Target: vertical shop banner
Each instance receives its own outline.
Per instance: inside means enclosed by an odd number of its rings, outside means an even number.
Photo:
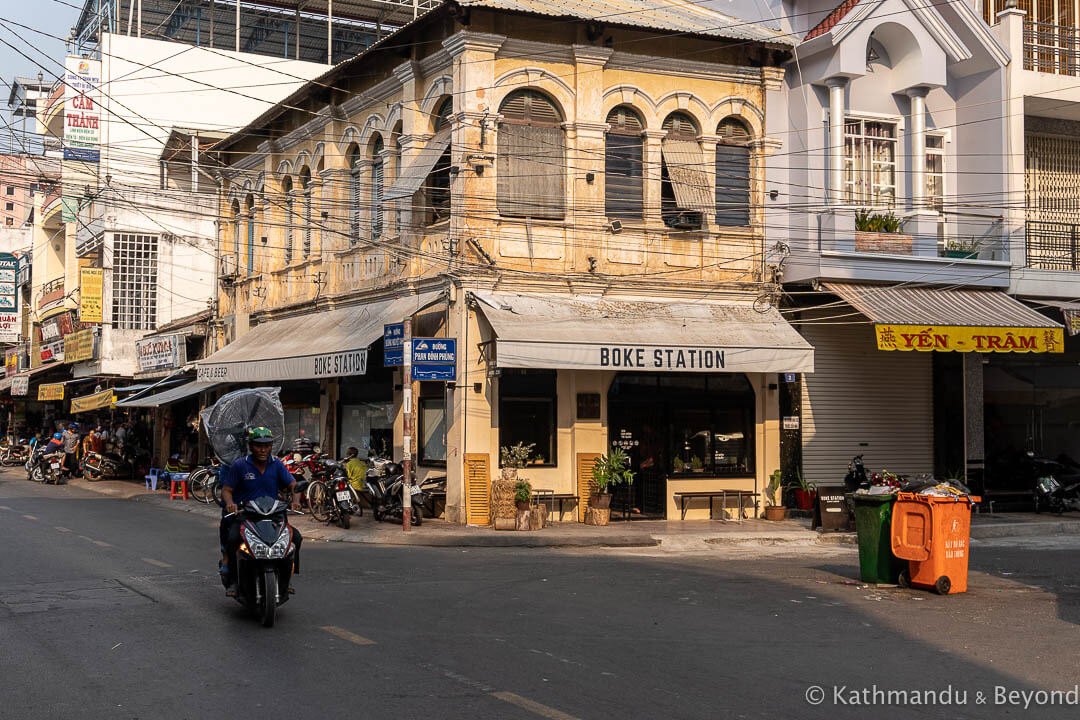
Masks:
[[[1064,310],[1065,324],[1070,336],[1074,336],[1080,333],[1080,311],[1069,309]]]
[[[99,268],[82,268],[80,280],[80,304],[79,317],[81,322],[99,324],[103,322],[103,270]]]
[[[14,396],[25,396],[28,394],[29,384],[29,377],[24,375],[22,376],[17,376],[12,379],[11,390],[11,394]]]
[[[61,197],[61,222],[77,222],[80,202],[78,197]]]
[[[15,255],[8,253],[0,253],[0,342],[18,343],[20,339],[20,318],[19,313],[17,276],[19,261]]]
[[[404,340],[404,323],[384,324],[384,367],[399,366],[404,364],[403,354]]]
[[[5,377],[12,377],[18,373],[19,367],[18,369],[19,350],[15,348],[13,349],[8,349],[5,353]]]
[[[98,163],[100,158],[100,113],[99,109],[100,85],[100,61],[68,56],[65,62],[65,118],[63,159],[91,163]]]

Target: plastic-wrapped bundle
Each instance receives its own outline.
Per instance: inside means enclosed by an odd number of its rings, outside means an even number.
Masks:
[[[279,454],[284,442],[284,412],[279,398],[280,388],[273,387],[236,390],[224,395],[212,406],[203,410],[200,415],[204,430],[216,456],[226,466],[248,454],[247,433],[249,429],[257,427],[268,427],[273,433],[274,440],[272,453]]]

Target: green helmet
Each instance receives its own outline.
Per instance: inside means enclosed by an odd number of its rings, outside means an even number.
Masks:
[[[248,443],[272,443],[274,440],[273,433],[269,428],[262,426],[248,429]]]

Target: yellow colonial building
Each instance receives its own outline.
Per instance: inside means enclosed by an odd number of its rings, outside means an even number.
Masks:
[[[592,460],[615,446],[626,450],[638,479],[615,496],[613,517],[708,517],[714,490],[760,491],[779,462],[778,385],[786,374],[812,371],[813,351],[778,313],[776,265],[786,247],[761,232],[769,201],[763,178],[764,154],[782,151],[783,137],[770,137],[766,120],[770,95],[779,91],[791,41],[775,31],[691,4],[640,2],[632,12],[620,4],[446,2],[318,78],[213,149],[222,164],[219,294],[214,354],[198,364],[200,386],[222,390],[245,385],[281,385],[289,435],[303,429],[332,453],[414,455],[420,477],[447,475],[445,517],[453,522],[488,523],[490,479],[498,473],[500,448],[520,442],[534,445],[529,465],[521,472],[534,486],[565,497],[563,520],[578,519],[589,498]],[[418,365],[413,378],[403,378],[396,325],[409,318],[415,337],[454,341],[413,345],[432,365]],[[411,395],[417,419],[415,446],[402,435],[403,400]]]

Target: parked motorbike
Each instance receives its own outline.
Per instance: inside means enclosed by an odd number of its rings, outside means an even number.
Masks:
[[[1070,510],[1080,510],[1080,484],[1074,475],[1067,474],[1069,470],[1061,462],[1038,456],[1029,450],[1026,454],[1026,469],[1034,477],[1032,490],[1034,511],[1039,514],[1045,510],[1057,514]]]
[[[31,449],[25,440],[20,440],[16,443],[8,445],[0,446],[0,465],[10,467],[24,465],[28,460],[31,454]]]
[[[47,484],[60,484],[64,483],[63,466],[65,454],[61,451],[46,453],[45,447],[36,449],[26,464],[29,479]]]
[[[99,453],[91,451],[85,455],[82,466],[84,476],[88,482],[107,478],[131,478],[134,471],[130,463],[119,455],[107,452]]]
[[[376,521],[389,520],[401,521],[403,517],[402,494],[402,485],[404,481],[403,469],[398,463],[387,463],[374,472],[369,472],[365,483],[372,498],[373,515]],[[421,486],[414,484],[411,488],[411,509],[410,519],[411,525],[422,526],[422,517],[425,495]]]
[[[287,518],[288,506],[273,498],[262,497],[245,503],[239,511],[241,526],[241,542],[237,556],[237,575],[238,589],[236,600],[260,617],[263,626],[272,627],[275,621],[276,608],[289,600],[288,589],[293,571],[295,550],[292,530]]]
[[[327,459],[323,463],[326,469],[326,474],[323,480],[328,490],[328,495],[325,500],[326,522],[334,522],[344,529],[349,529],[352,514],[362,514],[359,495],[349,482],[347,474],[343,466],[336,461]]]

